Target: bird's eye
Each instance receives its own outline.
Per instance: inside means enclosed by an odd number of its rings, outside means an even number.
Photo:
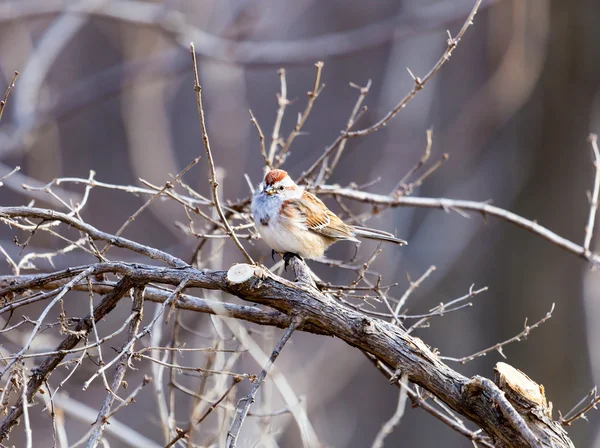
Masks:
[[[284,190],[284,186],[280,186],[279,189],[280,190]]]

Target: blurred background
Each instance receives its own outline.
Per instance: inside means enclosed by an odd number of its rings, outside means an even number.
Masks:
[[[225,200],[249,195],[245,174],[257,185],[263,174],[258,139],[247,112],[251,108],[269,141],[277,109],[278,68],[286,67],[289,105],[282,126],[284,136],[292,129],[315,79],[314,62],[324,60],[323,89],[284,167],[297,178],[344,129],[358,93],[349,84],[372,85],[359,126],[364,128],[386,114],[414,85],[406,68],[423,77],[445,51],[448,29],[455,36],[474,4],[473,0],[269,1],[263,0],[79,1],[21,0],[0,2],[0,89],[4,90],[16,69],[21,73],[0,124],[0,178],[18,165],[23,169],[6,180],[0,192],[1,205],[23,205],[34,199],[39,206],[61,207],[43,192],[22,191],[21,184],[40,186],[58,177],[87,177],[92,169],[100,182],[140,186],[139,177],[160,186],[200,154],[204,157],[184,179],[195,189],[209,195],[207,168],[198,122],[188,44],[195,41],[209,134]],[[381,178],[367,190],[387,194],[424,153],[426,129],[433,128],[433,159],[447,152],[451,158],[413,195],[486,201],[533,220],[582,245],[594,173],[588,133],[600,131],[600,3],[595,0],[486,0],[449,62],[387,127],[368,137],[351,140],[330,183],[364,184]],[[508,362],[545,386],[548,399],[564,414],[600,380],[600,274],[581,259],[521,229],[495,219],[426,209],[400,208],[383,212],[368,224],[394,232],[411,243],[402,249],[386,248],[375,264],[387,283],[399,282],[396,297],[408,286],[407,273],[415,280],[432,264],[438,268],[410,298],[409,310],[417,314],[466,293],[471,285],[490,287],[470,308],[433,320],[431,326],[416,334],[445,356],[466,356],[521,332],[525,318],[536,322],[556,303],[554,316],[525,341],[504,348]],[[397,393],[359,352],[336,340],[296,333],[276,364],[298,395],[305,397],[308,415],[322,444],[335,447],[368,447],[382,424],[396,409]],[[124,235],[189,260],[197,243],[172,223],[187,218],[176,202],[155,201]],[[465,447],[471,442],[419,409],[409,409],[386,445]],[[106,232],[115,232],[146,199],[96,187],[82,217]],[[160,444],[162,440],[151,392],[118,416],[118,420]],[[600,415],[592,411],[588,423],[579,420],[568,430],[576,446],[600,446]],[[79,386],[90,375],[80,374],[66,387],[72,397],[97,410],[105,392],[100,381],[85,394]],[[272,435],[280,446],[297,446],[300,442],[293,420],[285,415],[274,418]],[[449,365],[465,374],[493,377],[493,366],[503,358],[494,352],[465,365]],[[38,446],[51,446],[52,424],[47,414],[32,410]],[[348,272],[313,263],[316,273],[337,285],[352,278]],[[66,416],[68,439],[75,441],[87,431],[91,421]],[[268,353],[281,332],[247,325]],[[93,262],[89,257],[75,252],[53,259],[56,269]],[[229,241],[215,267],[225,269],[242,258]],[[0,244],[17,260],[22,251],[12,243],[14,231],[1,227]],[[254,258],[269,263],[270,250],[260,241],[245,243]],[[53,249],[58,243],[46,234],[32,239],[29,250]],[[200,332],[212,326],[206,315],[186,315],[182,318]],[[250,421],[242,434],[241,446],[251,446],[259,427]],[[54,190],[77,201],[84,187],[65,184]],[[341,245],[329,251],[331,257],[350,259],[354,248]],[[245,355],[237,369],[257,374],[261,368]],[[207,343],[191,333],[185,336],[190,347]],[[181,418],[184,422],[191,402],[181,396]],[[9,443],[19,445],[21,428],[15,429]],[[364,244],[359,255],[367,258],[374,247]],[[355,213],[369,210],[360,204],[347,203]],[[273,409],[283,403],[273,390]],[[71,305],[85,314],[86,302]],[[0,274],[10,273],[9,266],[1,262]],[[26,312],[35,317],[41,308],[32,307]],[[190,354],[185,363],[202,362]],[[38,270],[53,268],[40,260]],[[111,446],[123,446],[107,434]]]

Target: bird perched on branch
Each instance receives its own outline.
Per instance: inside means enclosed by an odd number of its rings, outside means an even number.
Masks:
[[[285,256],[295,255],[307,259],[313,259],[321,257],[329,246],[340,240],[345,240],[359,243],[358,237],[404,245],[406,241],[397,238],[391,233],[359,226],[347,225],[319,199],[292,180],[286,171],[275,169],[269,171],[253,197],[251,209],[257,230],[266,243],[275,251]]]

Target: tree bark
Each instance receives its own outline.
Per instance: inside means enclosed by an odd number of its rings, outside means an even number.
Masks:
[[[261,266],[235,265],[228,271],[197,270],[190,268],[167,268],[137,264],[115,263],[96,264],[98,273],[111,272],[126,276],[135,284],[158,283],[176,285],[186,279],[188,288],[218,289],[248,301],[268,306],[290,317],[300,318],[303,323],[298,329],[332,335],[372,355],[381,362],[406,376],[412,382],[429,391],[458,413],[474,422],[490,436],[494,444],[501,447],[574,447],[563,428],[545,411],[525,405],[505,380],[499,380],[500,388],[489,379],[479,376],[468,378],[450,368],[419,338],[409,335],[400,327],[379,319],[369,317],[357,311],[346,308],[310,284],[286,280],[273,274]],[[17,292],[26,288],[41,288],[44,284],[44,277],[55,282],[57,274],[36,276],[18,284],[8,282],[8,277],[0,278],[0,283],[10,285],[0,291],[0,295]],[[298,278],[310,278],[310,272],[302,261],[292,257],[290,264]],[[12,412],[4,419],[0,441],[15,423]],[[33,396],[36,391],[28,391],[28,396]],[[70,270],[71,275],[77,275],[76,270]]]

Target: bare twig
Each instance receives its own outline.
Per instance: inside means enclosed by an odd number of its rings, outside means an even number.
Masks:
[[[474,291],[474,285],[470,286],[468,294],[462,296],[446,303],[441,303],[437,306],[431,309],[429,313],[420,318],[418,321],[408,328],[407,332],[410,333],[414,330],[421,327],[430,319],[435,316],[442,316],[446,313],[467,306],[471,306],[470,302],[454,308],[451,308],[458,303],[463,302],[480,294],[488,290],[488,287],[484,287]],[[414,318],[419,316],[405,316],[405,318],[413,317]]]
[[[532,325],[527,325],[527,319],[525,320],[524,329],[518,334],[502,342],[500,342],[494,345],[471,355],[460,358],[455,358],[442,356],[439,358],[449,361],[458,362],[462,364],[469,362],[478,357],[483,356],[492,351],[497,351],[502,357],[506,359],[506,357],[503,352],[503,347],[511,343],[520,341],[527,338],[531,331],[532,330],[538,327],[552,317],[555,306],[555,304],[552,304],[551,310],[540,320]]]
[[[245,397],[239,400],[235,419],[231,425],[228,435],[228,448],[235,448],[240,430],[251,406],[255,399],[255,397],[271,366],[275,361],[284,346],[301,322],[301,319],[293,319],[291,325],[286,331],[277,345],[274,349],[267,363],[264,367],[249,394]],[[243,401],[243,406],[240,405]]]
[[[349,138],[359,137],[371,134],[387,124],[387,122],[393,118],[418,92],[422,90],[425,86],[449,59],[455,49],[467,30],[472,24],[475,16],[481,4],[482,0],[477,0],[462,27],[455,37],[449,36],[446,49],[443,54],[434,66],[422,79],[418,77],[413,76],[414,84],[413,88],[396,106],[377,122],[370,126],[361,130],[353,131],[346,133]]]
[[[344,188],[340,188],[333,186],[319,186],[316,190],[317,194],[332,195],[381,206],[395,207],[403,206],[440,209],[446,211],[471,211],[479,213],[485,216],[494,216],[531,232],[549,241],[555,245],[584,259],[596,265],[600,265],[600,256],[592,252],[587,252],[585,248],[555,233],[534,221],[529,220],[509,211],[484,202],[439,198],[414,197],[406,196],[397,198]]]
[[[135,213],[130,216],[127,220],[118,230],[115,234],[117,237],[121,235],[130,224],[147,208],[153,203],[155,199],[159,197],[168,190],[173,189],[173,183],[178,181],[179,179],[199,162],[201,156],[198,156],[192,161],[170,181],[166,182],[162,188],[158,191],[141,206]],[[110,246],[110,244],[107,244],[101,253],[105,255]]]
[[[207,154],[209,166],[210,182],[214,204],[220,218],[228,233],[240,251],[244,256],[248,262],[253,264],[254,262],[250,256],[244,248],[229,224],[221,206],[217,191],[218,184],[216,180],[216,175],[214,162],[210,146],[210,142],[208,136],[205,121],[204,111],[202,103],[202,89],[199,83],[199,79],[194,44],[190,42],[190,50],[192,58],[194,78],[194,89],[196,93],[196,100],[202,134],[203,143]]]
[[[274,168],[273,167],[268,155],[267,154],[265,146],[265,139],[264,134],[259,124],[251,110],[248,111],[251,117],[251,122],[257,131],[259,138],[261,154],[266,166],[270,169]]]
[[[564,416],[560,415],[559,421],[565,426],[569,426],[575,421],[581,418],[582,419],[587,420],[586,413],[593,409],[597,409],[597,406],[600,401],[600,397],[597,386],[596,386],[584,397]],[[589,400],[588,404],[582,407],[581,406]]]
[[[22,370],[22,380],[21,393],[21,405],[23,409],[24,429],[26,437],[26,448],[32,448],[33,444],[32,439],[32,433],[28,409],[29,405],[27,400],[26,391],[26,381],[27,377],[25,372],[25,368],[23,365]]]
[[[94,373],[83,385],[82,389],[86,390],[95,378],[104,372],[120,359],[123,355],[130,353],[135,341],[140,339],[147,335],[152,329],[158,319],[163,313],[166,307],[171,306],[171,304],[185,288],[188,282],[188,278],[183,278],[176,288],[167,299],[162,304],[160,308],[160,312],[158,312],[147,326],[139,333],[135,335],[135,337],[130,338],[124,346],[114,358],[109,362],[103,364],[101,368]]]
[[[122,384],[129,361],[129,357],[133,350],[133,343],[143,317],[143,288],[135,288],[134,293],[134,299],[131,312],[134,317],[130,322],[128,331],[127,340],[131,344],[128,350],[128,355],[122,359],[114,375],[110,390],[103,402],[95,423],[96,426],[92,434],[87,441],[86,448],[94,448],[98,446],[102,437],[105,428],[108,423],[108,416],[115,398],[115,395]]]
[[[27,385],[26,398],[27,402],[31,402],[44,382],[66,356],[62,351],[72,349],[80,342],[84,335],[88,334],[92,330],[91,320],[97,321],[103,318],[107,314],[114,309],[118,302],[129,290],[134,285],[130,277],[124,277],[114,289],[104,297],[100,304],[94,310],[94,314],[87,316],[78,323],[73,333],[63,340],[56,350],[57,354],[48,356],[35,371],[34,370]],[[17,424],[22,414],[23,410],[21,399],[20,399],[0,424],[0,441],[6,438],[13,426]]]
[[[287,98],[287,91],[286,72],[284,68],[280,68],[278,71],[278,75],[280,79],[281,90],[279,94],[277,94],[278,108],[274,124],[272,133],[268,159],[271,166],[273,166],[278,146],[281,142],[280,129],[286,107],[290,102]]]
[[[406,387],[407,394],[414,406],[420,407],[433,416],[447,425],[454,430],[476,443],[489,448],[494,448],[494,445],[490,443],[489,438],[482,435],[480,431],[471,431],[462,424],[462,422],[451,418],[437,409],[418,395],[417,393],[408,387]],[[395,378],[393,370],[383,364],[370,354],[363,352],[368,359],[389,379]],[[402,387],[398,379],[395,379],[395,383],[398,387]]]
[[[364,87],[359,86],[350,82],[350,86],[359,90],[359,95],[352,111],[347,121],[344,132],[348,133],[357,121],[360,115],[366,111],[366,106],[362,107],[362,105],[370,89],[372,83],[370,79]],[[339,145],[338,149],[331,163],[327,168],[322,178],[317,179],[316,184],[320,184],[326,181],[333,172],[337,166],[345,149],[347,143],[347,139],[344,139]]]
[[[596,215],[598,207],[598,203],[600,192],[600,151],[598,147],[598,136],[595,134],[590,134],[588,140],[592,148],[594,159],[593,165],[595,170],[594,187],[590,197],[590,210],[588,220],[585,231],[585,237],[583,247],[588,256],[591,256],[590,250],[590,246],[593,234]]]
[[[409,195],[413,192],[415,188],[419,187],[424,181],[434,173],[449,159],[449,154],[445,153],[420,176],[415,180],[411,182],[407,185],[401,185],[401,190],[396,190],[393,194],[405,196],[405,195]]]
[[[172,439],[169,443],[165,445],[165,448],[168,448],[175,445],[180,439],[187,437],[191,430],[194,425],[198,425],[203,422],[214,409],[218,407],[221,402],[226,398],[233,389],[243,378],[235,376],[232,383],[217,401],[214,402],[197,421],[192,424],[185,430],[179,430],[177,436]]]
[[[321,82],[320,82],[322,70],[324,64],[321,60],[315,63],[316,73],[313,87],[311,91],[307,92],[308,100],[304,111],[299,117],[296,125],[289,135],[282,147],[280,152],[276,156],[273,166],[276,168],[280,166],[285,162],[287,155],[292,143],[303,127],[311,111],[314,104],[322,89]]]
[[[5,175],[1,177],[0,178],[0,186],[4,185],[3,184],[3,181],[15,173],[19,171],[20,171],[20,166],[16,166],[15,168]]]
[[[397,407],[393,415],[382,427],[378,433],[372,445],[372,448],[382,448],[384,445],[385,438],[392,433],[393,429],[398,426],[404,414],[408,392],[407,375],[402,375],[398,382],[399,383],[400,391]]]
[[[427,278],[435,271],[436,267],[432,265],[427,270],[421,277],[414,282],[407,275],[409,282],[409,287],[398,301],[395,307],[394,312],[394,316],[397,318],[402,308],[405,304],[411,294],[420,286],[423,281]]]
[[[434,66],[423,79],[414,76],[414,85],[412,89],[396,106],[377,122],[370,126],[361,130],[354,131],[346,130],[330,145],[326,149],[321,155],[295,182],[298,183],[305,181],[332,152],[336,150],[345,139],[364,136],[375,132],[384,126],[402,109],[416,96],[448,60],[461,39],[470,25],[481,4],[482,0],[477,0],[469,15],[457,35],[453,38],[450,36],[448,40],[446,49],[441,57]]]
[[[80,220],[66,214],[56,211],[31,207],[0,207],[0,221],[8,222],[13,225],[17,225],[18,223],[7,218],[19,217],[24,218],[39,218],[45,221],[53,222],[59,221],[71,226],[87,234],[94,240],[100,240],[121,248],[125,248],[149,257],[153,259],[162,261],[172,266],[177,266],[183,268],[189,265],[180,259],[164,252],[135,242],[122,237],[118,237],[101,231],[92,226],[87,224]]]
[[[12,89],[15,87],[15,83],[19,75],[19,72],[15,71],[12,79],[6,90],[3,98],[0,102],[0,121],[2,117],[2,116]]]
[[[431,149],[433,141],[433,129],[428,129],[426,132],[426,147],[424,152],[421,158],[418,163],[413,166],[404,176],[392,190],[391,195],[398,191],[401,187],[405,186],[411,176],[423,167],[425,163],[429,160],[431,153]]]

